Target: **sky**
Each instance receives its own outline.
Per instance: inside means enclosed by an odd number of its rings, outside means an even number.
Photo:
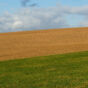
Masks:
[[[5,32],[13,32],[17,31],[32,30],[46,29],[61,28],[78,27],[88,27],[88,0],[0,0],[0,33]]]

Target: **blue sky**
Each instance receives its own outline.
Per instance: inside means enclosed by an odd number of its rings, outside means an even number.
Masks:
[[[2,28],[2,30],[0,30],[0,32],[16,31],[25,30],[32,30],[41,29],[56,28],[73,27],[87,26],[88,22],[87,20],[88,14],[87,15],[88,9],[88,0],[31,0],[31,2],[27,2],[26,4],[28,5],[30,4],[37,3],[37,6],[34,7],[22,6],[22,0],[5,0],[0,0],[0,28]],[[5,25],[8,27],[6,28],[1,25]],[[53,21],[54,19],[54,22],[49,22],[50,20]],[[25,20],[25,25],[23,24],[24,22]],[[39,23],[37,24],[35,26],[35,23]],[[25,0],[23,0],[23,1],[27,1]],[[35,14],[36,11],[36,16]],[[26,14],[23,14],[24,13]],[[46,15],[43,15],[44,14]],[[44,18],[46,19],[43,19]],[[47,23],[49,24],[46,24]]]
[[[13,9],[15,9],[15,10],[19,8],[21,8],[21,0],[0,0],[0,13],[1,13],[5,11],[12,11],[13,12],[12,8]],[[44,8],[49,7],[55,6],[58,1],[59,0],[35,0],[31,2],[35,2],[39,4],[37,5],[40,7],[46,7]]]
[[[88,5],[88,0],[58,0],[58,2],[62,3],[64,5],[77,6],[81,6]]]
[[[63,5],[75,6],[79,6],[88,5],[88,0],[33,0],[33,2],[37,2],[38,3],[40,7],[45,7],[54,6],[58,3],[61,3]],[[4,9],[4,12],[6,10],[10,10],[11,8],[15,8],[16,9],[21,7],[21,2],[20,4],[21,0],[0,0],[0,11],[1,13]]]
[[[77,0],[34,0],[32,1],[38,3],[38,6],[41,7],[45,8],[55,6],[58,4],[60,4],[70,6],[83,6],[88,5],[88,0],[79,0],[81,1]],[[0,0],[0,12],[1,14],[6,11],[14,12],[13,9],[16,10],[19,8],[21,8],[21,0]]]

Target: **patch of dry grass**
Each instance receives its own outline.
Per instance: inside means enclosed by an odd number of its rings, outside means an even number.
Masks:
[[[44,56],[54,54],[59,54],[73,52],[83,51],[87,51],[88,49],[88,28],[68,28],[66,29],[59,29],[47,30],[31,31],[18,32],[8,33],[1,33],[0,36],[0,60],[4,60],[20,58],[31,57],[40,56]]]

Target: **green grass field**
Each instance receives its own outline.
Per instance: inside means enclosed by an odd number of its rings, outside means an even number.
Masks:
[[[19,60],[5,61],[0,62],[0,88],[88,88],[88,52],[81,52],[77,53],[65,54],[59,55],[55,55],[39,57],[32,58]]]

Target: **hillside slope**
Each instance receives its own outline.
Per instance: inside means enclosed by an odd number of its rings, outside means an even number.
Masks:
[[[58,29],[46,30],[30,31],[19,32],[7,33],[0,33],[0,60],[5,60],[19,58],[31,57],[40,56],[44,56],[54,54],[58,54],[74,52],[83,51],[87,51],[88,49],[88,28],[69,28],[65,29]]]
[[[80,52],[78,53],[64,54],[58,55],[44,56],[31,58],[19,60],[15,60],[5,61],[0,62],[0,88],[88,88],[88,56],[88,52]]]

